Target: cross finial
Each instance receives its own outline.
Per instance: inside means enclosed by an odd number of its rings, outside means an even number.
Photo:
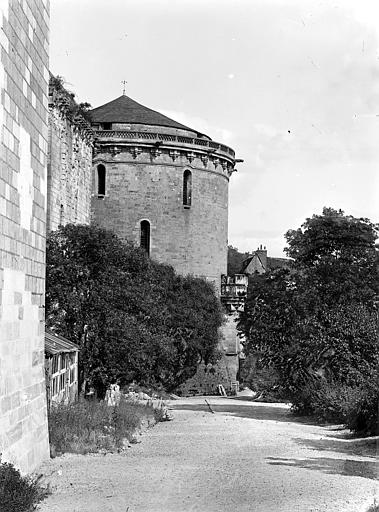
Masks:
[[[121,84],[123,85],[123,95],[125,95],[125,93],[127,81],[123,80],[122,82],[121,80]]]

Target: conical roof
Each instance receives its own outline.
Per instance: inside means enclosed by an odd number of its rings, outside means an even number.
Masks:
[[[160,113],[142,105],[125,95],[121,96],[105,104],[90,111],[89,112],[92,123],[107,123],[105,122],[116,123],[141,124],[147,125],[162,126],[190,131],[197,134],[204,135],[198,131],[181,124],[171,119]]]

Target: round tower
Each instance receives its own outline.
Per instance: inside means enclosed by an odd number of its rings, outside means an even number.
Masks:
[[[234,151],[225,145],[215,142],[211,138],[146,107],[124,95],[90,112],[92,126],[95,134],[95,143],[93,163],[93,184],[92,207],[93,221],[102,227],[113,230],[118,236],[142,246],[154,260],[172,265],[179,274],[191,274],[211,280],[219,287],[221,273],[226,274],[227,255],[228,199],[228,183],[236,162]]]

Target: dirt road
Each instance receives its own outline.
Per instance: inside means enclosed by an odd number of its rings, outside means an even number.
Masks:
[[[53,494],[41,505],[41,512],[247,512],[363,512],[379,495],[376,450],[365,443],[350,440],[347,432],[331,427],[321,427],[297,420],[289,414],[288,407],[282,404],[263,404],[223,398],[208,398],[216,414],[210,412],[203,398],[192,398],[173,402],[175,421],[160,424],[143,436],[140,444],[134,445],[123,455],[63,456],[50,461],[44,469],[55,489]]]

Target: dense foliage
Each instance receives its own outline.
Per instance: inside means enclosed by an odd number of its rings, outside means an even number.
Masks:
[[[341,420],[357,431],[373,432],[377,424],[377,403],[379,387],[377,378],[377,368],[379,361],[376,302],[378,291],[375,244],[378,228],[367,219],[359,219],[346,215],[341,211],[325,208],[322,215],[315,215],[304,223],[300,229],[288,231],[286,237],[288,244],[287,253],[293,260],[290,268],[281,269],[251,278],[245,312],[241,317],[239,328],[247,338],[247,353],[259,355],[259,363],[266,368],[272,368],[279,377],[280,384],[292,400],[296,411],[304,413],[315,413],[326,419]]]
[[[22,476],[19,471],[11,463],[2,463],[0,458],[0,508],[2,512],[29,512],[36,510],[38,503],[50,494],[49,489],[40,485],[41,476]]]
[[[47,268],[46,319],[47,327],[79,344],[80,352],[81,376],[102,394],[109,383],[118,379],[122,385],[134,380],[141,384],[162,386],[168,389],[173,389],[194,374],[199,361],[213,362],[217,357],[218,330],[222,322],[222,313],[212,285],[201,279],[190,276],[184,277],[177,275],[171,267],[150,260],[142,250],[120,240],[111,232],[96,227],[68,225],[50,234],[47,243]]]

